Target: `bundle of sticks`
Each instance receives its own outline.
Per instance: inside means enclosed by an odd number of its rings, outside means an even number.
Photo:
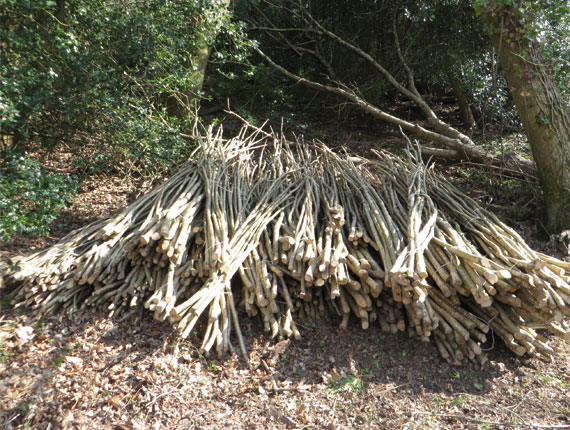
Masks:
[[[155,319],[176,324],[184,338],[199,326],[204,334],[201,350],[206,354],[214,348],[218,356],[233,348],[230,335],[234,331],[241,352],[247,357],[238,317],[240,308],[251,317],[258,316],[272,336],[301,336],[297,323],[318,320],[328,314],[338,315],[343,329],[355,318],[365,330],[376,323],[384,332],[408,331],[426,341],[432,338],[442,357],[454,364],[473,359],[483,364],[486,360],[481,347],[493,333],[518,355],[536,352],[548,358],[555,353],[541,329],[569,339],[570,264],[532,250],[516,232],[423,164],[416,150],[401,158],[380,151],[374,161],[334,153],[323,144],[291,144],[275,136],[244,128],[234,139],[224,140],[221,130],[207,132],[187,165],[168,181],[114,215],[72,233],[56,245],[19,261],[20,270],[12,274],[16,286],[14,304],[33,307],[36,316],[73,311],[90,306],[106,306],[112,316],[143,307],[153,312]]]

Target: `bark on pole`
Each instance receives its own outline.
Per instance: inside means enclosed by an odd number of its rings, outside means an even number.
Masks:
[[[515,1],[513,6],[499,6],[495,0],[477,3],[477,11],[486,27],[498,55],[502,70],[508,84],[521,121],[524,127],[537,167],[537,171],[544,197],[545,204],[544,225],[550,233],[557,233],[570,227],[570,114],[554,81],[542,59],[536,40],[529,39],[529,34],[520,11],[524,10],[520,1]]]

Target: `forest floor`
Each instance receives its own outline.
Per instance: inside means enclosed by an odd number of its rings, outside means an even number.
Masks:
[[[182,341],[171,326],[153,321],[146,311],[120,319],[108,319],[103,312],[89,312],[37,322],[28,319],[25,310],[13,309],[0,299],[0,429],[286,429],[340,429],[363,428],[377,429],[502,428],[570,428],[570,342],[552,338],[550,344],[558,353],[551,363],[536,357],[517,357],[492,337],[484,347],[490,361],[483,367],[473,364],[455,367],[441,359],[435,346],[402,333],[387,335],[373,327],[364,332],[355,321],[347,331],[341,331],[336,320],[325,320],[302,328],[302,340],[271,340],[257,320],[242,319],[250,363],[235,355],[218,360],[200,355],[198,336]],[[0,258],[5,259],[53,244],[68,232],[115,211],[149,189],[150,184],[125,181],[113,176],[92,176],[83,181],[83,191],[52,225],[51,235],[46,238],[19,236],[12,243],[0,245]],[[486,205],[496,201],[498,207],[521,206],[517,192],[489,194],[489,184],[497,179],[485,177],[478,187],[472,180],[480,177],[463,169],[449,168],[450,175],[465,185],[466,191]],[[356,129],[334,138],[336,142],[350,142],[350,149],[366,156],[377,131]],[[537,230],[534,222],[521,222],[514,225],[536,248],[561,258],[553,247],[531,237]],[[69,168],[62,153],[45,160],[63,170]],[[527,206],[532,207],[534,197],[525,195]],[[499,186],[517,187],[505,180]]]

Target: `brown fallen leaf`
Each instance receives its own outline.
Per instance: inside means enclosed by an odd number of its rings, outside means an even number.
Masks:
[[[296,411],[297,415],[301,422],[305,424],[309,423],[309,418],[307,414],[307,410],[305,404],[301,403],[297,406]]]
[[[274,347],[269,360],[270,364],[274,365],[278,362],[280,357],[290,345],[290,339],[286,339],[277,343]]]
[[[118,409],[122,408],[122,406],[123,406],[121,402],[122,396],[119,394],[118,394],[109,399],[109,404]]]

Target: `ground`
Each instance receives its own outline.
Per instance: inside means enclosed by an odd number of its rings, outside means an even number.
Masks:
[[[488,345],[489,364],[482,368],[477,365],[454,367],[440,359],[434,345],[420,343],[404,334],[386,335],[374,328],[364,331],[355,326],[343,332],[330,322],[303,328],[303,340],[271,340],[261,332],[257,323],[246,324],[246,338],[250,357],[249,366],[236,355],[218,360],[201,356],[198,351],[199,340],[181,341],[169,326],[152,321],[150,317],[137,315],[121,321],[110,320],[103,314],[92,313],[32,324],[21,314],[5,311],[0,324],[0,395],[3,400],[0,415],[0,428],[69,429],[255,429],[278,428],[335,429],[366,428],[376,429],[499,428],[528,428],[532,424],[570,427],[570,345],[554,338],[550,343],[560,350],[552,364],[533,358],[517,358],[499,344]]]
[[[147,313],[136,313],[122,319],[109,319],[104,312],[90,312],[36,322],[29,319],[25,310],[12,309],[0,303],[0,429],[263,429],[267,428],[330,429],[369,428],[373,429],[504,428],[570,428],[570,342],[552,338],[549,343],[558,350],[552,363],[536,357],[516,357],[498,341],[485,345],[489,362],[483,367],[473,364],[455,367],[442,360],[433,344],[424,344],[404,333],[386,335],[376,328],[361,331],[356,321],[345,332],[338,329],[338,321],[326,320],[302,328],[302,340],[272,340],[264,333],[258,321],[243,319],[250,364],[236,354],[222,358],[204,357],[198,352],[199,338],[180,340],[171,326],[155,322]],[[49,238],[19,237],[13,243],[0,246],[0,258],[6,258],[54,243],[68,231],[108,214],[132,200],[149,188],[149,183],[124,181],[114,177],[90,177],[83,183],[83,192],[52,226]],[[365,153],[368,139],[365,132],[351,137]],[[537,246],[547,246],[529,237],[533,229],[521,222],[518,227]],[[473,193],[477,197],[482,191],[474,188]]]

